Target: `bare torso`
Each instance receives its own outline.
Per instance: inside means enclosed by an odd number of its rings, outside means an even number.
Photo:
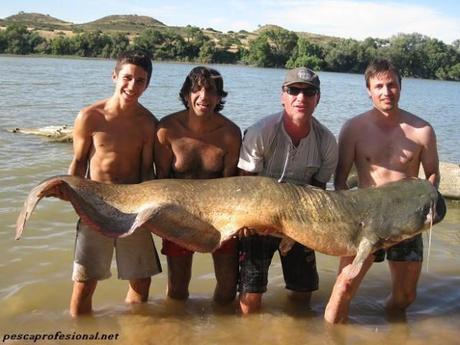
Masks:
[[[397,118],[386,118],[374,110],[371,110],[354,118],[348,123],[347,140],[353,143],[354,153],[354,161],[359,178],[359,187],[376,186],[408,177],[418,177],[420,163],[424,164],[425,171],[430,175],[436,172],[437,168],[431,154],[426,153],[431,149],[434,134],[432,128],[427,122],[405,111],[400,110]]]
[[[108,183],[137,183],[145,179],[145,171],[150,167],[153,171],[153,148],[155,125],[157,121],[150,112],[139,104],[135,105],[131,110],[120,113],[112,110],[109,100],[104,100],[82,110],[76,123],[76,134],[81,136],[81,140],[76,139],[76,146],[82,145],[80,150],[75,150],[76,153],[81,152],[82,160],[87,153],[88,168],[87,177],[96,181]]]
[[[241,136],[239,128],[229,120],[220,114],[214,114],[204,122],[202,126],[190,126],[188,111],[184,110],[170,115],[160,121],[157,137],[159,141],[155,148],[155,161],[159,178],[197,178],[202,179],[236,175],[236,163],[238,158]]]

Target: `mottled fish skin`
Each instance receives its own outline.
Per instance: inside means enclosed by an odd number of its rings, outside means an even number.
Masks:
[[[410,179],[390,183],[380,187],[336,192],[278,182],[272,178],[254,176],[234,177],[205,180],[164,179],[149,181],[133,185],[104,184],[73,176],[54,176],[42,182],[31,191],[17,220],[16,239],[20,238],[26,223],[38,202],[44,197],[57,196],[70,202],[81,219],[93,229],[111,237],[127,237],[142,226],[159,235],[191,250],[202,252],[212,252],[244,226],[261,231],[271,230],[273,234],[286,236],[324,254],[339,256],[357,255],[356,262],[361,262],[372,252],[416,235],[429,227],[432,206],[438,201],[438,194],[435,188],[426,180]],[[442,219],[442,215],[434,219],[435,223]]]

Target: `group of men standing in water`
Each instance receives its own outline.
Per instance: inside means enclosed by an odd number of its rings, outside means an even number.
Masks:
[[[389,61],[380,59],[370,63],[365,73],[366,87],[373,106],[370,110],[347,121],[340,132],[338,144],[332,132],[312,115],[321,98],[321,87],[318,75],[306,66],[288,70],[281,87],[281,110],[263,118],[246,130],[242,139],[240,128],[221,113],[227,94],[221,74],[215,69],[202,66],[193,68],[187,76],[179,93],[184,109],[157,120],[152,113],[139,103],[139,99],[149,85],[152,69],[150,57],[138,52],[129,52],[119,56],[112,77],[116,89],[112,96],[82,109],[75,120],[73,144],[74,154],[68,173],[101,182],[131,184],[154,178],[204,179],[243,175],[261,175],[275,178],[279,181],[324,188],[333,175],[335,189],[348,189],[346,181],[352,165],[356,165],[360,189],[375,186],[417,175],[421,164],[428,180],[437,187],[439,180],[439,167],[435,134],[429,123],[398,107],[401,88],[401,75]],[[214,301],[224,304],[233,302],[238,291],[241,314],[249,314],[260,310],[268,281],[268,271],[275,251],[279,250],[286,287],[295,301],[309,305],[312,291],[317,290],[319,281],[314,251],[296,242],[289,251],[280,250],[280,239],[268,235],[255,234],[251,228],[240,229],[240,236],[226,242],[212,254],[216,279]],[[92,297],[98,281],[110,277],[110,265],[115,247],[119,279],[130,280],[126,303],[139,303],[147,301],[152,276],[162,271],[151,233],[146,229],[124,239],[110,239],[89,230],[83,223],[78,223],[73,276],[74,284],[70,307],[72,317],[92,312]],[[388,312],[403,312],[415,299],[417,282],[421,271],[423,248],[422,237],[418,236],[391,248],[387,252],[393,285],[385,306]],[[386,253],[374,253],[366,261],[358,275],[351,277],[345,273],[353,258],[340,257],[339,274],[325,311],[325,320],[332,323],[346,322],[350,303],[363,277],[374,261],[382,261]],[[182,300],[189,297],[193,252],[164,239],[161,252],[167,257],[168,274],[167,297]]]

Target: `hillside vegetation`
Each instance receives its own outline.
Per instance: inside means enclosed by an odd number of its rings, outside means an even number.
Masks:
[[[151,17],[136,15],[113,15],[104,17],[88,23],[78,24],[68,22],[43,14],[22,12],[0,20],[0,53],[19,54],[73,55],[85,57],[113,58],[128,49],[141,49],[149,53],[155,61],[182,61],[202,63],[241,63],[263,67],[287,67],[307,66],[316,70],[362,73],[370,60],[376,57],[385,57],[391,59],[400,69],[403,75],[420,78],[455,80],[460,80],[460,39],[449,45],[437,39],[416,33],[395,35],[387,39],[381,39],[369,37],[362,41],[321,35],[305,32],[294,32],[276,25],[263,25],[253,32],[242,30],[237,32],[231,31],[224,33],[212,28],[200,28],[188,25],[184,27],[169,26]]]

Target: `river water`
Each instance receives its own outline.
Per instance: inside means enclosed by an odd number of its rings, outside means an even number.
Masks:
[[[68,315],[68,302],[72,288],[71,275],[76,216],[71,206],[57,200],[46,200],[40,204],[20,241],[14,241],[14,224],[25,197],[32,187],[48,176],[65,173],[72,154],[71,145],[52,143],[38,137],[9,133],[7,128],[71,124],[79,109],[97,100],[111,95],[113,88],[110,77],[114,62],[105,60],[18,57],[1,56],[0,61],[0,83],[2,90],[0,101],[0,283],[0,337],[41,335],[47,339],[36,342],[46,344],[80,344],[88,342],[79,339],[97,332],[117,339],[90,342],[96,344],[239,344],[247,341],[253,344],[458,344],[460,332],[460,204],[448,202],[449,211],[444,221],[434,228],[429,264],[425,261],[419,285],[417,301],[408,309],[406,320],[386,320],[382,304],[389,291],[389,273],[386,263],[375,264],[367,275],[352,305],[349,324],[331,327],[323,322],[322,315],[334,281],[338,258],[318,254],[320,290],[314,293],[310,310],[289,301],[286,296],[279,260],[276,256],[270,271],[268,292],[264,296],[264,306],[261,313],[247,318],[239,317],[235,306],[219,307],[213,304],[211,297],[215,282],[210,254],[195,254],[189,302],[177,303],[165,299],[166,273],[153,277],[148,304],[129,308],[123,302],[127,284],[114,278],[99,283],[94,298],[95,315],[74,321]],[[440,160],[459,163],[460,83],[409,79],[404,79],[400,106],[421,116],[432,124],[437,134]],[[243,129],[261,117],[280,110],[280,88],[284,75],[284,70],[219,65],[213,66],[221,72],[229,95],[223,112]],[[321,72],[322,98],[315,115],[337,135],[344,120],[370,108],[362,75]],[[150,87],[140,100],[159,118],[182,108],[177,94],[186,75],[194,64],[155,63]],[[57,331],[71,339],[52,340]],[[162,265],[166,272],[165,258],[161,256]]]

